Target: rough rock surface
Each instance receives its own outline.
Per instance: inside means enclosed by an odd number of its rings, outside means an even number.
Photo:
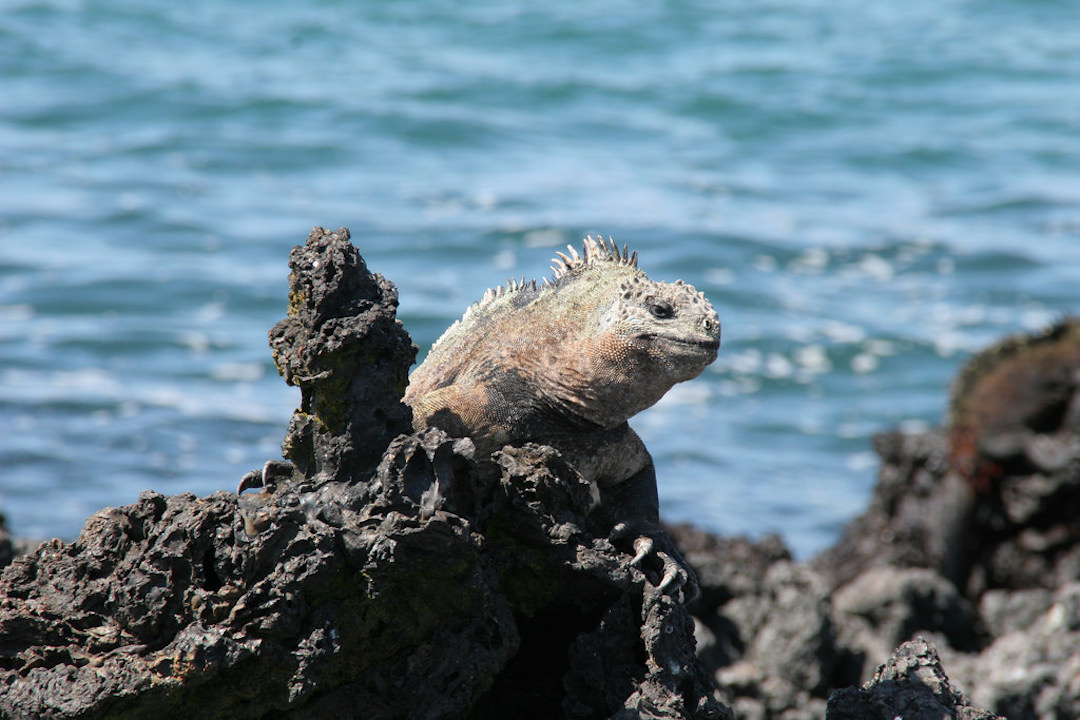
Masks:
[[[269,334],[275,363],[286,382],[301,389],[301,405],[293,414],[282,448],[284,457],[292,461],[303,475],[346,480],[376,463],[394,436],[411,431],[411,412],[400,400],[418,349],[395,316],[398,300],[396,287],[380,275],[368,272],[346,229],[330,232],[315,228],[304,246],[296,246],[290,255],[290,284],[288,317],[277,323]]]
[[[944,433],[933,430],[923,433],[890,432],[877,435],[872,444],[881,461],[877,483],[868,510],[848,525],[840,542],[814,559],[813,565],[829,577],[831,584],[842,585],[870,567],[909,567],[932,568],[943,572],[949,563],[949,552],[956,552],[956,543],[952,541],[966,511],[962,490],[946,479],[948,448]]]
[[[953,677],[969,689],[972,702],[988,707],[1009,718],[1051,718],[1063,720],[1080,717],[1080,580],[1065,584],[1053,591],[1000,591],[987,593],[982,597],[981,613],[1000,630],[986,648],[976,655],[956,655],[948,659]]]
[[[11,563],[0,577],[0,715],[16,718],[374,718],[593,717],[729,718],[693,649],[693,621],[685,608],[655,590],[607,539],[607,528],[592,528],[593,489],[549,448],[529,445],[496,454],[492,462],[474,463],[471,441],[450,439],[437,430],[397,435],[409,420],[399,395],[416,348],[394,318],[396,294],[389,282],[368,272],[345,231],[317,231],[293,253],[289,317],[270,333],[276,360],[287,380],[300,386],[303,397],[283,447],[299,471],[266,473],[275,480],[259,494],[218,493],[206,498],[145,493],[134,505],[104,510],[90,519],[75,543],[50,542]]]
[[[887,433],[876,439],[875,447],[884,462],[870,510],[850,525],[842,541],[816,563],[840,584],[872,564],[931,568],[947,576],[972,600],[991,589],[1055,588],[1080,576],[1080,436],[1080,319],[1068,318],[1041,333],[1016,335],[1005,339],[974,356],[961,371],[953,387],[946,428],[920,433]]]
[[[21,718],[622,718],[728,718],[794,720],[862,718],[1072,720],[1080,716],[1080,499],[1080,369],[1072,320],[1051,332],[1000,343],[961,375],[946,429],[883,435],[874,443],[883,463],[869,511],[852,523],[838,545],[808,563],[795,563],[779,538],[724,539],[682,525],[668,529],[701,581],[701,598],[686,607],[661,594],[611,542],[593,506],[594,489],[546,446],[525,445],[476,463],[470,440],[452,440],[436,429],[413,435],[400,393],[416,349],[395,317],[396,293],[389,281],[368,272],[345,231],[317,231],[293,253],[289,316],[270,333],[276,363],[303,396],[282,448],[295,465],[277,463],[244,479],[262,493],[164,496],[145,492],[135,504],[96,513],[73,544],[51,541],[11,561],[0,577],[0,717]],[[1018,378],[1036,402],[995,402]]]
[[[756,543],[715,539],[697,531],[675,527],[672,534],[702,578],[703,598],[691,608],[699,622],[699,645],[728,701],[741,718],[821,718],[821,707],[830,695],[829,717],[989,717],[994,713],[1014,719],[1073,720],[1080,716],[1080,413],[1080,322],[1066,319],[1046,332],[1009,338],[974,357],[955,384],[947,428],[915,433],[888,432],[874,439],[882,469],[869,509],[849,525],[839,543],[805,565],[794,565],[775,537]],[[912,695],[908,703],[896,683],[900,667],[911,678],[924,677],[932,692]],[[925,635],[917,652],[905,645],[875,674],[874,669],[897,645]],[[940,652],[955,684],[950,686],[936,655],[927,648]],[[954,692],[961,687],[975,705],[989,709],[975,710]],[[861,690],[836,690],[868,682]]]
[[[895,720],[899,718],[954,718],[958,720],[999,720],[999,716],[989,711],[971,707],[966,698],[949,683],[934,647],[921,638],[902,644],[876,672],[872,680],[862,688],[846,688],[835,693],[829,701],[826,720]]]

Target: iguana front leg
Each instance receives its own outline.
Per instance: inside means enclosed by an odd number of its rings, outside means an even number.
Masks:
[[[695,572],[686,562],[659,523],[658,500],[655,467],[650,458],[646,466],[625,481],[608,487],[600,487],[601,505],[609,516],[617,521],[609,536],[610,540],[617,541],[633,538],[634,557],[629,564],[645,569],[652,557],[652,564],[658,565],[661,579],[656,586],[659,590],[673,595],[681,590],[683,602],[690,602],[699,595],[699,587]]]
[[[540,435],[537,440],[558,449],[564,459],[599,489],[601,514],[613,526],[608,536],[612,543],[630,539],[634,555],[628,564],[660,573],[660,579],[655,585],[660,591],[673,595],[682,591],[683,602],[690,602],[699,595],[699,587],[695,572],[686,562],[660,524],[655,466],[648,451],[635,431],[624,421],[620,426],[606,430],[561,430]],[[475,426],[485,421],[488,432],[483,436],[489,444],[496,438],[499,444],[514,441],[501,428],[506,424],[485,414],[489,406],[474,402],[475,396],[457,385],[435,390],[423,399],[424,419],[413,424],[416,429],[431,425],[437,426],[452,435],[462,432],[466,416]],[[474,438],[479,452],[487,453],[489,449]]]
[[[659,522],[657,483],[654,463],[644,444],[634,430],[625,422],[619,426],[606,431],[550,439],[585,477],[596,482],[600,490],[601,510],[607,520],[614,525],[608,539],[616,542],[630,539],[635,554],[630,563],[645,569],[651,567],[660,573],[659,590],[674,594],[681,590],[687,603],[698,595],[698,585],[695,573],[684,560]]]

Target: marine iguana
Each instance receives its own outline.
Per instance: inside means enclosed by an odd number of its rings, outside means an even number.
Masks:
[[[413,409],[415,431],[434,425],[455,437],[471,437],[481,458],[506,446],[535,442],[555,447],[565,460],[599,488],[601,507],[613,525],[612,540],[635,538],[633,565],[653,554],[662,564],[661,590],[683,590],[687,600],[697,594],[696,579],[664,532],[660,531],[655,471],[651,455],[626,420],[657,402],[674,384],[697,377],[717,356],[721,329],[717,314],[704,295],[688,284],[653,282],[637,265],[637,253],[620,252],[612,240],[585,238],[581,255],[571,246],[569,255],[556,253],[553,280],[513,281],[489,291],[437,340],[424,362],[412,372],[404,400]]]

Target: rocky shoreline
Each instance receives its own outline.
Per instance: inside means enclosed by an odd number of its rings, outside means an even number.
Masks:
[[[303,396],[282,445],[286,458],[244,478],[245,493],[164,496],[147,491],[132,505],[95,513],[73,544],[50,541],[16,558],[10,538],[0,538],[0,715],[12,718],[555,718],[851,718],[1076,719],[1080,707],[1080,323],[1066,319],[1046,333],[1006,340],[982,353],[960,374],[945,427],[915,434],[885,433],[874,442],[882,464],[873,500],[836,546],[807,563],[795,563],[779,538],[725,539],[681,525],[668,530],[701,579],[702,596],[687,607],[654,590],[656,568],[633,568],[592,509],[592,489],[548,447],[528,445],[477,463],[470,440],[452,440],[434,429],[413,435],[401,395],[417,349],[395,316],[398,295],[390,281],[368,271],[346,232],[317,229],[290,257],[289,314],[269,336],[278,369]]]

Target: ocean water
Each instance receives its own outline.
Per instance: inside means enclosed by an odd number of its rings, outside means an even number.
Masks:
[[[724,343],[717,363],[632,421],[657,460],[663,515],[726,534],[780,533],[801,558],[828,546],[868,500],[877,467],[869,442],[877,431],[940,423],[950,379],[968,355],[1005,333],[1039,328],[1080,305],[1080,7],[1064,0],[752,1],[625,1],[465,4],[443,0],[153,3],[115,0],[0,0],[0,509],[19,536],[72,538],[98,508],[132,502],[143,489],[203,494],[234,487],[242,474],[274,456],[298,394],[276,377],[265,333],[285,313],[288,251],[315,226],[348,227],[371,268],[398,283],[401,318],[423,352],[469,303],[507,278],[546,276],[552,253],[592,232],[631,246],[652,278],[691,282],[710,297],[723,321]]]

